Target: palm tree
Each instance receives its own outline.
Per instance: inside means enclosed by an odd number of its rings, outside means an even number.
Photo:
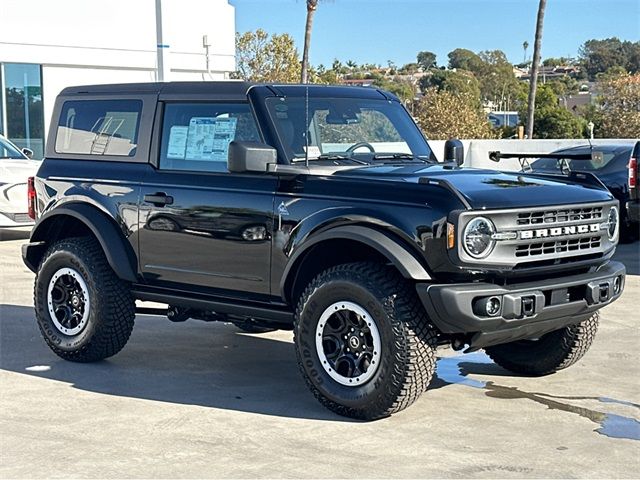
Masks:
[[[533,58],[530,73],[530,84],[528,100],[528,107],[526,127],[526,134],[529,139],[533,138],[533,133],[535,106],[535,100],[537,85],[537,79],[540,60],[540,53],[542,37],[544,14],[546,6],[546,0],[540,0],[538,10],[535,36]]]
[[[314,14],[317,9],[318,0],[306,0],[307,13],[306,20],[303,53],[301,73],[301,83],[305,84],[308,83],[309,54],[309,50],[311,38],[311,34]]]
[[[526,63],[527,61],[527,51],[529,46],[529,42],[525,40],[523,43],[524,55],[523,63]]]

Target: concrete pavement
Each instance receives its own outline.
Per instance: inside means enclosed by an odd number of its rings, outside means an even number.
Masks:
[[[412,407],[388,419],[366,423],[341,418],[322,408],[307,390],[297,370],[290,331],[248,336],[230,325],[191,321],[175,325],[160,317],[138,316],[130,343],[116,357],[94,364],[74,364],[61,360],[47,349],[37,329],[32,309],[32,274],[20,263],[19,247],[23,240],[0,241],[0,478],[82,478],[200,478],[204,477],[361,478],[445,477],[506,478],[637,478],[640,467],[640,338],[638,304],[640,288],[638,243],[622,246],[618,255],[635,275],[629,276],[622,299],[603,311],[600,331],[592,348],[578,364],[557,374],[541,378],[518,378],[496,366],[482,353],[463,355],[444,348],[433,385]]]

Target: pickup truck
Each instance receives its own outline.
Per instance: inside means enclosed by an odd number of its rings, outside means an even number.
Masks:
[[[619,298],[624,288],[625,266],[611,260],[619,235],[619,203],[592,175],[575,172],[565,177],[464,168],[462,142],[447,141],[445,158],[438,160],[418,126],[395,95],[373,88],[301,85],[255,85],[239,82],[179,82],[71,87],[57,97],[43,164],[29,184],[29,213],[38,220],[22,252],[25,264],[35,273],[35,315],[44,339],[55,354],[73,362],[93,362],[112,356],[126,346],[137,313],[165,314],[175,322],[190,318],[234,323],[248,332],[292,329],[299,368],[309,388],[323,405],[343,416],[372,420],[403,410],[425,392],[436,372],[436,349],[442,345],[469,352],[483,348],[498,365],[524,375],[547,375],[577,362],[590,347],[599,324],[598,310]],[[136,306],[136,300],[159,302],[167,309]]]

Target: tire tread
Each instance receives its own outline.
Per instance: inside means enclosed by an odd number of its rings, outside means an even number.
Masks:
[[[43,257],[38,270],[34,290],[34,300],[37,322],[43,337],[48,345],[55,354],[64,359],[75,362],[92,362],[104,359],[116,354],[125,346],[131,334],[134,325],[135,313],[135,302],[131,294],[128,283],[117,277],[108,263],[101,247],[95,239],[90,237],[74,237],[57,241],[50,246]],[[45,333],[42,326],[43,319],[41,315],[49,315],[46,310],[42,313],[38,307],[38,279],[47,261],[51,256],[60,251],[67,251],[82,259],[91,275],[90,283],[97,286],[104,310],[95,314],[99,316],[99,323],[90,341],[75,351],[69,351],[58,348],[48,337]]]

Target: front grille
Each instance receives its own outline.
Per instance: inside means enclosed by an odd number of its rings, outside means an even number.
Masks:
[[[520,258],[541,255],[546,255],[569,252],[579,252],[583,250],[595,249],[600,247],[601,241],[600,237],[588,237],[584,238],[577,238],[565,240],[532,243],[527,245],[519,245],[516,247],[515,256]]]
[[[556,223],[586,221],[592,220],[595,221],[603,219],[603,206],[595,206],[595,207],[560,209],[537,211],[522,213],[518,213],[517,222],[518,226],[551,224]]]
[[[534,268],[545,265],[559,265],[599,258],[616,245],[608,239],[606,224],[610,209],[616,202],[609,201],[594,203],[532,208],[472,211],[465,212],[460,215],[459,241],[460,249],[460,259],[467,264],[507,267],[517,269]],[[465,226],[476,216],[488,217],[496,227],[494,247],[485,258],[473,258],[465,252],[462,240]]]

